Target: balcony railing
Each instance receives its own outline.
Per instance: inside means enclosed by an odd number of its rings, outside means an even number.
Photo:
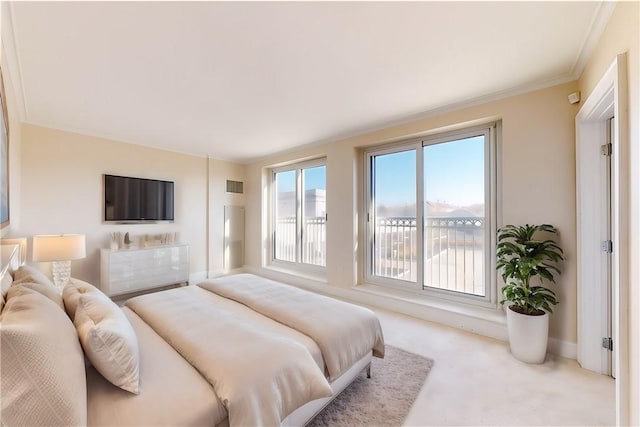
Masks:
[[[417,223],[415,217],[389,217],[387,218],[378,218],[375,225],[374,236],[373,275],[416,282],[417,272]]]
[[[424,238],[424,287],[444,289],[471,294],[484,296],[484,217],[429,217],[425,219]],[[417,222],[415,218],[409,217],[377,218],[374,233],[373,273],[377,276],[416,282],[418,273],[417,250],[418,245]]]
[[[429,217],[425,219],[424,238],[424,287],[443,289],[484,296],[484,242],[485,238],[484,217]],[[373,273],[376,276],[416,282],[418,274],[418,243],[417,222],[415,217],[388,217],[377,219],[374,232]],[[302,239],[302,262],[310,264],[326,266],[326,222],[324,217],[305,218]],[[275,258],[281,260],[295,262],[297,233],[295,217],[278,218],[276,226]]]
[[[313,217],[305,219],[302,235],[302,263],[322,266],[326,266],[326,222],[325,217]],[[296,217],[278,218],[275,232],[276,236],[275,241],[275,258],[284,261],[296,262],[296,248],[297,234]]]

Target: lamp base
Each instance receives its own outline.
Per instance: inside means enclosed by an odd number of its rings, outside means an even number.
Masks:
[[[67,260],[68,261],[53,261],[52,266],[53,280],[54,284],[61,294],[65,285],[69,282],[71,270],[71,261]]]

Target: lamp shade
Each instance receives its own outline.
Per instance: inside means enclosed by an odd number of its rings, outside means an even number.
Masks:
[[[86,248],[85,235],[81,234],[66,234],[64,235],[39,235],[33,237],[33,261],[38,262],[61,261],[80,259],[86,257]]]

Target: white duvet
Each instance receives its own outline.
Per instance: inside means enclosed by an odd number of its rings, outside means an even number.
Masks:
[[[379,321],[371,310],[331,298],[312,293],[298,288],[249,274],[239,274],[201,282],[198,286],[222,296],[239,302],[268,317],[308,335],[318,344],[323,356],[330,380],[335,380],[345,372],[358,360],[372,351],[375,357],[384,357],[384,343],[382,331]]]
[[[212,385],[217,395],[227,409],[230,426],[265,426],[280,425],[281,420],[303,404],[319,398],[332,396],[331,389],[326,379],[307,349],[301,344],[289,338],[260,330],[251,324],[229,312],[216,307],[209,298],[204,298],[202,293],[207,291],[197,287],[186,287],[168,291],[146,295],[129,300],[126,305],[137,314],[201,373]]]

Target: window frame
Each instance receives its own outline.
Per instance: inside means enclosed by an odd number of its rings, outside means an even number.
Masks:
[[[365,235],[365,263],[364,280],[368,283],[420,294],[439,300],[468,304],[490,308],[497,308],[497,274],[495,267],[496,236],[498,220],[499,185],[501,172],[499,167],[500,149],[500,129],[501,125],[499,121],[484,124],[402,141],[369,148],[364,151],[364,180],[365,212],[363,216]],[[485,211],[484,250],[485,254],[484,269],[484,296],[425,286],[424,269],[424,203],[423,149],[427,146],[448,142],[484,135]],[[416,282],[378,276],[374,274],[374,263],[375,213],[373,160],[376,156],[401,152],[415,149],[416,157],[416,198],[417,266],[417,278]]]
[[[269,172],[270,176],[269,188],[270,188],[269,237],[269,265],[273,267],[286,269],[314,275],[324,275],[326,272],[326,265],[327,257],[325,252],[325,266],[307,263],[302,262],[303,256],[303,226],[302,222],[304,197],[300,197],[304,193],[303,170],[311,168],[325,166],[325,193],[326,191],[326,157],[313,159],[301,161],[281,166],[270,168]],[[289,171],[295,171],[295,203],[296,225],[296,250],[295,248],[296,261],[289,261],[276,258],[276,244],[277,196],[276,174]],[[327,213],[325,208],[325,242],[327,237],[327,233],[328,221],[326,221]]]

